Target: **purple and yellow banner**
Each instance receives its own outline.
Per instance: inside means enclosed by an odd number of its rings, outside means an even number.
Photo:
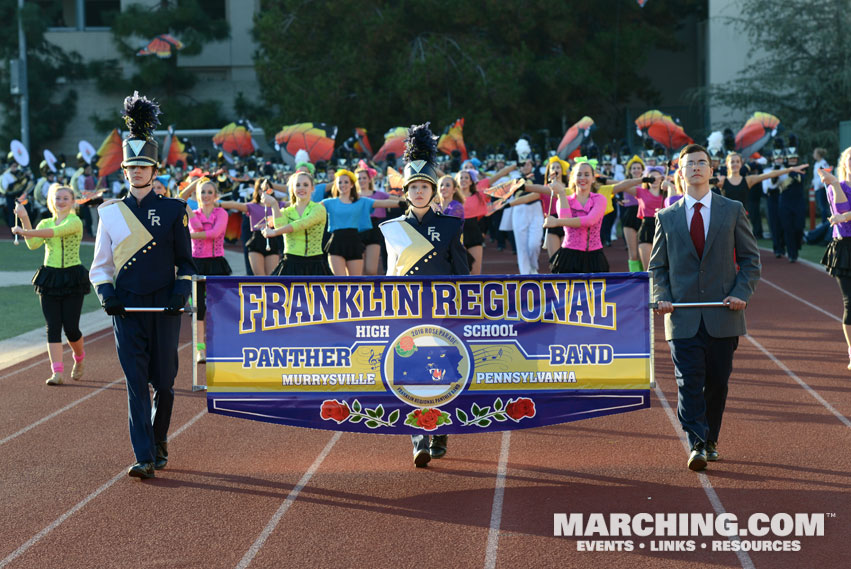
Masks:
[[[390,434],[453,434],[538,427],[649,408],[650,371],[649,282],[646,273],[587,275],[493,276],[413,279],[401,277],[206,277],[208,410],[212,413],[295,426],[344,431]]]

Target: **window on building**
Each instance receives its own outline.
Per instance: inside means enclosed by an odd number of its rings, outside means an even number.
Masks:
[[[226,8],[227,0],[202,0],[198,2],[210,20],[227,20],[227,10]]]
[[[62,0],[57,2],[56,0],[30,0],[32,4],[38,5],[41,19],[47,22],[47,26],[51,28],[76,28],[77,22],[76,4],[75,0]]]
[[[84,7],[84,19],[86,28],[99,27],[108,27],[113,17],[121,11],[121,0],[85,0]]]

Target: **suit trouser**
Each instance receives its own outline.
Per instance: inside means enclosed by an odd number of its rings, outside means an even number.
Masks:
[[[738,336],[718,338],[709,336],[702,319],[697,334],[690,338],[669,340],[678,388],[678,417],[683,429],[687,435],[690,449],[698,442],[718,441],[728,390],[728,382],[732,369],[733,354],[738,347]]]
[[[524,204],[513,206],[509,210],[512,216],[512,224],[515,237],[515,242],[517,253],[519,274],[538,274],[538,269],[543,233],[543,224],[544,218],[540,202],[536,201],[529,204]]]
[[[153,462],[156,454],[155,443],[166,442],[174,400],[173,384],[178,368],[177,349],[181,317],[158,313],[134,313],[121,317],[113,317],[116,346],[120,363],[125,375],[128,397],[129,431],[134,454],[138,462]],[[117,291],[118,298],[128,307],[151,306],[167,306],[169,294],[168,288],[149,295],[137,295],[123,291]],[[149,382],[153,387],[154,393],[152,405],[148,386]]]
[[[767,195],[767,214],[769,229],[772,238],[773,252],[776,254],[782,254],[784,251],[784,232],[781,223],[779,209],[779,202],[780,196],[778,190],[770,190]]]
[[[426,434],[419,434],[417,435],[411,435],[411,438],[413,446],[413,450],[415,454],[421,450],[429,450],[430,446],[430,436]]]

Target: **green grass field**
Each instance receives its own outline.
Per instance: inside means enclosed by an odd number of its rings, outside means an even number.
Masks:
[[[44,326],[44,321],[38,298],[30,284],[8,286],[0,286],[0,317],[2,321],[0,328],[0,340],[4,340]],[[17,247],[10,240],[0,242],[0,271],[28,271],[32,276],[43,261],[44,248],[30,251],[22,241]],[[97,297],[92,290],[84,299],[83,313],[101,309]],[[91,263],[94,249],[92,245],[84,243],[80,251],[83,264],[88,268]]]
[[[804,244],[799,252],[799,258],[808,260],[819,265],[825,250],[825,246]],[[765,249],[769,251],[761,251],[762,255],[770,255],[773,247],[770,239],[759,239],[758,242],[759,246]]]
[[[44,248],[41,247],[35,250],[30,250],[25,244],[23,239],[20,239],[18,247],[14,245],[12,240],[8,240],[0,241],[0,271],[23,271],[30,270],[34,273],[43,262],[44,258]],[[81,260],[86,267],[90,267],[94,251],[93,242],[83,242],[80,250]]]

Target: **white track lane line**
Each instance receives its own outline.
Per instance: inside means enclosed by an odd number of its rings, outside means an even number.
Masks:
[[[0,440],[0,446],[18,437],[19,436],[69,410],[83,402],[99,394],[109,388],[123,381],[126,378],[123,376],[76,400],[31,424],[8,436]],[[191,344],[191,342],[184,344],[178,348],[178,352]]]
[[[0,381],[18,373],[32,368],[38,365],[41,365],[45,363],[49,363],[49,358],[42,358],[25,367],[16,370],[0,376]],[[96,336],[85,341],[86,344],[90,344],[107,337],[111,337],[114,335],[112,329],[104,334]],[[67,353],[73,352],[70,348],[63,350],[63,356]]]
[[[509,451],[511,431],[503,431],[495,487],[490,524],[486,548],[485,563],[484,565],[485,569],[494,569],[496,565],[498,550],[498,544],[504,498],[505,481],[507,470],[507,464]]]
[[[296,485],[290,492],[284,501],[272,517],[258,537],[237,565],[237,569],[246,569],[257,554],[264,545],[268,538],[275,529],[284,515],[298,496],[301,490],[305,487],[341,436],[343,432],[336,432],[331,438],[323,449]]]
[[[127,466],[112,478],[60,516],[26,542],[19,547],[0,562],[0,569],[2,569],[19,557],[60,525],[66,520],[120,480],[127,477]],[[168,438],[170,441],[176,438],[183,432],[190,427],[198,420],[208,412],[204,409],[182,426]]]
[[[842,319],[830,312],[820,307],[813,304],[778,285],[765,279],[760,279],[760,282],[764,283],[774,288],[798,301],[836,321],[841,323]]]
[[[658,385],[654,388],[656,394],[666,413],[673,428],[687,453],[691,450],[677,418],[668,402],[664,393]],[[706,474],[698,472],[696,474],[716,514],[719,515],[727,513],[721,501]],[[743,569],[755,569],[754,563],[746,551],[737,550],[736,554]],[[731,541],[739,541],[739,536],[732,536],[728,538]]]
[[[781,361],[750,335],[746,335],[745,338],[765,355],[790,377],[802,387],[815,399],[821,404],[846,426],[851,428],[851,421],[843,415],[837,410],[819,394],[798,376]]]

